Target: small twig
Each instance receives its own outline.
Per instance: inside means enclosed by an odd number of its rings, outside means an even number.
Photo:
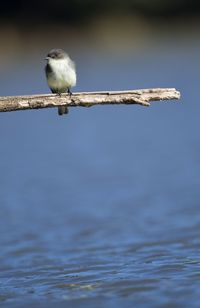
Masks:
[[[131,90],[127,91],[116,91],[94,92],[80,92],[74,93],[71,97],[67,94],[62,94],[61,96],[53,94],[36,95],[18,96],[14,96],[0,97],[0,112],[4,112],[21,110],[45,108],[56,107],[64,105],[71,107],[76,107],[80,106],[85,107],[89,107],[94,105],[117,104],[138,104],[144,106],[150,106],[150,102],[155,101],[180,99],[180,92],[173,88],[156,88],[154,89]]]

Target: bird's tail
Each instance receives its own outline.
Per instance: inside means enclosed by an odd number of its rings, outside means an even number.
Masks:
[[[67,114],[69,112],[67,107],[65,106],[59,106],[58,109],[58,114],[61,115]]]

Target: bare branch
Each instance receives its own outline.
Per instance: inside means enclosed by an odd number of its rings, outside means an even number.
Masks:
[[[89,107],[94,105],[117,104],[138,104],[144,106],[150,106],[150,102],[154,101],[171,100],[180,99],[180,92],[173,88],[157,88],[153,89],[132,90],[126,91],[116,91],[94,92],[80,92],[74,93],[71,97],[67,94],[62,94],[61,96],[54,94],[35,95],[21,96],[14,96],[0,97],[0,112],[4,112],[21,110],[45,108],[56,107],[64,105],[71,107],[76,107],[80,106],[85,107]]]

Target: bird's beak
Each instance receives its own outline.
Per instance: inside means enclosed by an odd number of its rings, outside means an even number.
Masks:
[[[48,61],[48,60],[51,58],[47,56],[47,57],[44,59]]]

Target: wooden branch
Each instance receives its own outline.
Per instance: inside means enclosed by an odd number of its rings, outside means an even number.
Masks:
[[[155,89],[144,89],[140,90],[120,91],[93,92],[80,92],[74,93],[71,97],[67,94],[63,94],[60,96],[55,94],[51,94],[22,96],[14,96],[0,97],[0,112],[4,112],[21,110],[45,108],[56,107],[64,105],[72,107],[76,107],[80,106],[85,107],[89,107],[94,105],[117,104],[138,104],[144,106],[150,106],[150,102],[155,101],[169,100],[180,99],[180,92],[173,88],[159,88]]]

